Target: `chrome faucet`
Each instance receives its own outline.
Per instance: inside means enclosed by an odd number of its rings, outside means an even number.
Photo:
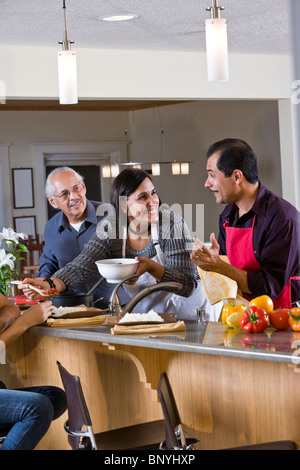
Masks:
[[[143,289],[135,295],[132,299],[128,301],[126,305],[122,308],[119,297],[118,292],[123,283],[130,279],[137,277],[139,277],[135,275],[131,275],[119,283],[114,289],[111,295],[109,303],[109,314],[113,316],[122,315],[126,314],[131,312],[136,305],[145,297],[156,291],[166,291],[175,293],[182,290],[183,286],[181,283],[173,282],[163,282],[151,285]]]

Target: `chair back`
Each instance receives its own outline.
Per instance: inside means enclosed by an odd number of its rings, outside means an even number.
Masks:
[[[174,395],[166,372],[163,372],[160,377],[160,380],[158,384],[157,389],[162,408],[163,413],[165,422],[165,433],[166,431],[164,447],[166,450],[179,449],[186,449],[186,442],[183,430],[182,431],[181,421],[178,409],[176,403]]]
[[[27,240],[22,240],[22,242],[26,247],[28,249],[28,253],[24,253],[23,256],[24,259],[18,261],[18,272],[27,276],[25,277],[35,277],[39,269],[39,260],[44,248],[45,242],[40,240],[40,236],[37,232],[34,239],[32,235],[29,235]]]
[[[80,440],[80,436],[84,437],[86,435],[91,438],[90,434],[82,430],[83,426],[90,430],[92,425],[90,416],[83,393],[79,376],[71,375],[57,360],[57,363],[61,378],[66,395],[68,414],[68,420],[65,425],[65,429],[69,434],[68,439],[69,443],[73,450],[77,450],[79,448]]]

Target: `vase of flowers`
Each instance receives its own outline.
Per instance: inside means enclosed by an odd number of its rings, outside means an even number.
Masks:
[[[15,264],[17,261],[25,259],[19,254],[29,252],[24,244],[19,242],[19,238],[26,239],[27,235],[23,233],[17,233],[11,228],[8,229],[4,228],[0,235],[0,293],[8,297],[9,295],[11,279],[14,274],[18,274]]]

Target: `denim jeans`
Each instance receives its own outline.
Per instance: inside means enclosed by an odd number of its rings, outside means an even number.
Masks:
[[[50,386],[30,387],[25,389],[9,390],[1,387],[4,383],[0,383],[0,432],[12,426],[5,439],[0,450],[33,450],[48,430],[52,421],[62,415],[66,409],[66,403],[65,392],[57,387]]]

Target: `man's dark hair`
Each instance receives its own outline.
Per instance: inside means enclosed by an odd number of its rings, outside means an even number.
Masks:
[[[215,143],[210,146],[207,153],[207,159],[213,154],[220,151],[220,155],[217,164],[217,168],[224,173],[225,177],[229,177],[235,169],[239,169],[243,174],[247,181],[251,183],[256,183],[258,179],[257,159],[255,154],[251,147],[243,140],[231,138],[225,139]]]

